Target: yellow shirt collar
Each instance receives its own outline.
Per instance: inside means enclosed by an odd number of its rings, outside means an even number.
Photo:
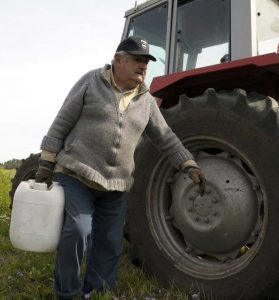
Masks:
[[[116,83],[114,79],[113,70],[112,72],[112,67],[106,71],[108,71],[108,76],[110,80],[111,85],[113,86],[115,90],[116,90],[120,93],[124,94],[135,93],[137,95],[139,91],[139,86],[141,85],[139,85],[135,88],[127,91],[123,93],[122,93],[121,89]]]

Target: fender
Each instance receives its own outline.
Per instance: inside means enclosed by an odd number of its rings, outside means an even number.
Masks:
[[[151,84],[150,90],[153,96],[162,99],[161,107],[168,108],[174,105],[178,102],[179,95],[186,94],[190,97],[201,95],[208,88],[213,88],[217,90],[230,90],[236,88],[240,88],[250,92],[256,92],[268,95],[279,101],[279,57],[276,52],[252,57],[223,63],[191,70],[179,72],[154,78]]]

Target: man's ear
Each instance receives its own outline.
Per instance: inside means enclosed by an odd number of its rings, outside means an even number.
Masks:
[[[121,55],[117,53],[115,53],[114,58],[115,65],[117,66],[121,63],[121,59],[122,59]]]

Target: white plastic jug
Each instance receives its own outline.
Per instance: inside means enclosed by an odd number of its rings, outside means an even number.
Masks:
[[[64,216],[64,194],[63,187],[55,182],[48,189],[46,183],[37,183],[32,180],[21,182],[15,192],[10,225],[10,238],[12,245],[16,248],[27,251],[42,252],[49,252],[54,251],[57,247],[61,232]]]

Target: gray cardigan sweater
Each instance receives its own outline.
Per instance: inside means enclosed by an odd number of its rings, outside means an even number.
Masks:
[[[190,152],[186,149],[167,124],[162,115],[155,101],[144,84],[141,87],[138,95],[132,99],[127,109],[122,114],[119,110],[119,103],[106,75],[106,70],[112,66],[106,65],[101,69],[93,70],[84,75],[72,88],[41,144],[41,149],[56,153],[56,160],[60,165],[89,180],[98,183],[108,190],[129,191],[133,185],[134,161],[134,152],[140,138],[144,131],[158,149],[164,152],[172,164],[177,168],[185,161],[193,158]]]

